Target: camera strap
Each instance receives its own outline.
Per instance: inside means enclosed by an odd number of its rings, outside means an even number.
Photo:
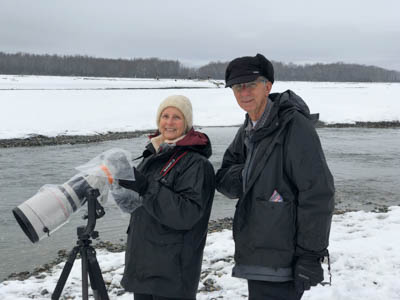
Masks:
[[[173,168],[180,159],[188,153],[188,151],[183,152],[178,150],[174,152],[174,153],[166,164],[162,169],[159,174],[163,176],[161,177],[165,177],[169,171]]]

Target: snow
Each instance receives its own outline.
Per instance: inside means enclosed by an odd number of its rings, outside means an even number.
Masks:
[[[198,126],[222,126],[242,124],[244,114],[235,101],[230,89],[224,89],[220,82],[209,81],[63,77],[0,75],[0,139],[26,137],[32,134],[52,136],[63,134],[95,134],[110,131],[128,131],[152,129],[156,127],[154,120],[158,105],[166,97],[172,94],[183,94],[191,99],[194,111],[194,124]],[[305,293],[303,300],[400,299],[400,288],[398,282],[400,275],[400,207],[390,207],[387,213],[378,213],[358,211],[334,216],[331,231],[330,246],[332,274],[332,286],[318,286]],[[312,112],[319,112],[321,120],[330,123],[350,123],[358,121],[400,121],[400,83],[345,83],[309,82],[276,82],[273,87],[273,93],[291,89],[301,96],[308,104]],[[225,231],[209,234],[204,254],[203,271],[199,289],[203,289],[205,280],[213,281],[218,290],[211,292],[200,291],[197,298],[201,300],[219,298],[234,300],[246,298],[247,292],[247,281],[231,277],[234,246],[231,231]],[[0,299],[6,300],[23,299],[48,299],[56,284],[63,266],[63,262],[47,272],[23,281],[5,281],[0,284]],[[124,264],[124,253],[110,253],[105,250],[99,250],[97,255],[105,280],[111,283],[110,299],[132,300],[132,295],[128,293],[118,296]],[[63,294],[75,299],[81,299],[81,284],[80,261],[76,260]]]
[[[331,229],[330,250],[332,281],[332,285],[318,286],[307,292],[303,296],[303,300],[335,300],[342,299],[351,300],[400,299],[400,288],[398,281],[400,274],[400,243],[398,238],[400,230],[400,207],[390,207],[388,212],[382,213],[366,212],[362,211],[345,213],[340,215],[334,215]],[[232,259],[234,248],[231,230],[223,231],[209,234],[204,253],[202,272],[202,279],[199,286],[200,291],[207,280],[212,280],[217,290],[211,292],[199,291],[197,299],[201,300],[212,299],[244,299],[247,295],[247,284],[245,280],[231,277]],[[49,299],[59,277],[64,263],[61,263],[48,272],[37,278],[32,277],[24,281],[5,281],[0,284],[0,299],[6,300],[25,299]],[[123,290],[119,283],[122,277],[124,264],[124,253],[110,253],[104,250],[98,250],[97,256],[105,281],[110,282],[112,287],[109,291],[110,299],[131,300],[132,296],[129,292],[118,296],[117,292]],[[68,296],[77,300],[81,299],[81,279],[80,260],[76,260],[62,295]],[[324,262],[325,280],[328,280],[327,266]],[[40,295],[45,289],[50,293]]]
[[[243,123],[244,113],[236,103],[231,90],[223,88],[222,81],[197,80],[106,78],[30,76],[0,75],[0,139],[22,138],[37,134],[49,136],[66,135],[87,135],[103,133],[110,131],[128,131],[153,129],[157,127],[154,121],[157,108],[162,100],[172,94],[182,94],[188,96],[192,101],[194,113],[194,124],[198,126],[224,126],[237,125]],[[291,88],[307,102],[312,113],[320,112],[320,120],[329,123],[353,123],[357,121],[400,121],[400,83],[340,83],[318,82],[275,82],[272,92],[281,92]]]

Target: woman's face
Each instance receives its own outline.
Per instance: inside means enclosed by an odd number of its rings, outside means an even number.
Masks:
[[[168,107],[161,112],[160,120],[159,129],[162,136],[167,140],[173,140],[178,138],[184,134],[185,128],[185,120],[183,115],[180,110],[174,107]]]

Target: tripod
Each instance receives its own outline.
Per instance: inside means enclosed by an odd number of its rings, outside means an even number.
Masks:
[[[100,192],[96,189],[89,189],[86,194],[86,198],[88,205],[88,213],[87,217],[88,221],[86,226],[78,226],[77,231],[78,238],[77,245],[73,249],[69,255],[65,265],[52,295],[52,300],[58,300],[64,287],[78,253],[80,252],[82,269],[82,300],[88,300],[88,275],[89,275],[91,287],[93,291],[94,298],[97,300],[109,300],[103,277],[96,257],[96,253],[94,249],[91,245],[92,241],[91,238],[98,238],[98,232],[94,230],[96,223],[96,219],[101,217],[105,214],[104,209],[97,200]]]

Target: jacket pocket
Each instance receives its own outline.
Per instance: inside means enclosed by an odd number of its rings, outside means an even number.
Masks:
[[[145,237],[145,241],[142,246],[144,255],[136,258],[141,260],[138,263],[138,271],[139,275],[142,279],[149,278],[162,278],[174,281],[174,278],[181,278],[181,255],[183,244],[183,238],[181,233],[174,234],[170,233],[171,234],[157,235],[147,234]]]
[[[253,214],[254,218],[250,222],[250,234],[253,241],[253,245],[257,248],[267,248],[277,250],[287,250],[293,251],[295,238],[295,227],[294,204],[290,201],[284,201],[283,197],[279,194],[268,197],[258,198],[254,201]]]

